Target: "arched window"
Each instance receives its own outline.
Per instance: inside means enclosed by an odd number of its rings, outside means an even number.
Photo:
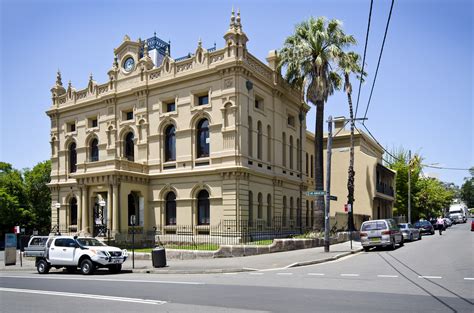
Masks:
[[[139,203],[138,196],[133,192],[131,192],[128,196],[128,225],[131,226],[132,224],[132,216],[135,216],[135,226],[140,225],[139,220],[140,220],[139,211]]]
[[[252,157],[253,155],[253,126],[252,119],[249,115],[248,120],[248,151],[249,157]]]
[[[306,213],[305,217],[306,221],[305,225],[307,226],[311,225],[309,224],[310,212],[309,202],[310,201],[306,200]]]
[[[267,196],[267,225],[270,226],[272,225],[272,209],[271,196],[269,193]]]
[[[198,225],[209,225],[210,223],[210,210],[209,193],[205,190],[201,190],[198,195],[197,203],[198,215]]]
[[[305,172],[308,177],[309,171],[309,157],[308,153],[306,153],[305,164],[306,162],[305,171]]]
[[[283,226],[286,226],[287,224],[287,197],[285,196],[283,196],[283,205],[282,218],[282,222]]]
[[[286,148],[286,134],[284,131],[282,134],[282,161],[283,167],[286,167]]]
[[[301,171],[300,153],[300,141],[301,140],[297,139],[296,147],[297,151],[296,155],[297,159],[296,161],[297,163],[297,170],[300,171]]]
[[[263,207],[263,198],[262,193],[258,193],[258,207],[257,218],[260,219],[261,219],[263,214],[262,215]]]
[[[253,224],[253,192],[251,191],[248,192],[249,202],[249,213],[248,211],[249,226],[252,226]]]
[[[125,158],[130,161],[134,161],[134,136],[133,132],[128,132],[125,138]]]
[[[261,121],[258,121],[257,126],[257,135],[258,133],[257,140],[257,158],[261,160],[262,158],[262,125]]]
[[[267,161],[270,162],[271,162],[272,158],[272,152],[271,141],[272,139],[271,134],[271,127],[269,124],[267,127]]]
[[[302,211],[300,198],[297,198],[296,201],[296,207],[297,205],[296,214],[296,224],[299,228],[301,225],[301,211]]]
[[[69,145],[69,172],[72,173],[76,172],[77,168],[76,162],[77,164],[77,158],[76,145],[74,142]]]
[[[169,192],[166,197],[166,215],[165,219],[166,221],[166,225],[176,225],[176,196],[173,192]]]
[[[290,212],[289,216],[290,220],[293,220],[294,216],[294,211],[293,213],[294,208],[294,204],[293,197],[290,197],[290,209],[289,207]]]
[[[174,125],[170,125],[166,128],[165,133],[165,162],[171,161],[175,161],[176,159],[176,146],[175,129]]]
[[[289,141],[289,163],[290,163],[289,165],[290,169],[293,169],[293,158],[294,160],[293,155],[293,136],[290,136]]]
[[[209,157],[209,149],[210,151],[209,144],[209,123],[207,119],[203,119],[198,123],[197,128],[197,158],[208,157]]]
[[[91,141],[90,146],[90,161],[93,162],[98,161],[99,159],[98,141],[98,140],[99,139],[95,138]]]
[[[78,214],[77,200],[74,196],[73,199],[72,197],[69,204],[70,210],[70,225],[77,225],[77,212]]]

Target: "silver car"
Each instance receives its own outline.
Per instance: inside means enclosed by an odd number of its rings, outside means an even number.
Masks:
[[[396,248],[396,244],[403,246],[404,242],[403,235],[394,219],[381,219],[377,220],[366,221],[362,223],[360,233],[360,237],[361,243],[365,251],[367,251],[372,247],[388,247],[392,250]]]
[[[402,223],[398,224],[398,226],[400,229],[402,233],[404,240],[407,241],[419,240],[422,239],[420,231],[411,224],[407,223]]]

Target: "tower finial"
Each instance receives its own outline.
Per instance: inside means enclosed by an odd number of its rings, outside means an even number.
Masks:
[[[91,73],[90,72],[89,81],[93,81],[93,74]]]
[[[62,79],[60,70],[58,69],[57,73],[56,84],[58,86],[62,86]]]
[[[166,48],[166,53],[165,51],[166,56],[169,56],[169,45],[167,45]]]
[[[239,31],[241,31],[242,26],[241,24],[240,9],[241,8],[238,8],[236,20],[236,29]]]
[[[145,40],[144,45],[144,56],[147,57],[149,56],[148,47],[147,40]]]
[[[202,45],[202,40],[200,37],[198,41],[198,46],[201,47]]]
[[[229,28],[231,30],[235,28],[235,14],[234,7],[232,7],[232,9]]]

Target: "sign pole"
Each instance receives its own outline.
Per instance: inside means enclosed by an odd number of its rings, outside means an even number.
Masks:
[[[332,135],[332,116],[329,116],[328,123],[328,128],[327,151],[327,159],[326,182],[326,194],[325,217],[325,235],[324,240],[325,252],[330,252],[330,198],[331,200],[330,191],[331,171]]]

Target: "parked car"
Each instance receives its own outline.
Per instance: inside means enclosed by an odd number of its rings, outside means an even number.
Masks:
[[[453,222],[450,218],[445,217],[444,219],[443,217],[445,224],[445,229],[452,226]]]
[[[87,275],[93,274],[96,268],[105,267],[109,269],[111,273],[119,273],[128,256],[127,251],[115,247],[109,246],[94,238],[89,237],[65,236],[47,237],[37,236],[33,236],[30,240],[29,244],[24,253],[25,257],[35,257],[37,270],[39,274],[47,274],[51,267],[59,268],[65,267],[68,272],[73,273],[79,267],[82,274]]]
[[[421,221],[417,221],[414,225],[414,227],[419,229],[421,234],[427,234],[427,233],[432,235],[435,233],[435,229],[432,224],[428,221],[424,220],[419,220]]]
[[[367,251],[372,247],[388,247],[391,249],[395,249],[397,244],[403,246],[404,242],[403,235],[394,219],[381,219],[379,220],[375,220],[367,221],[363,222],[361,226],[360,237],[361,243],[365,251]]]
[[[474,231],[474,219],[472,220],[471,221],[471,231]]]
[[[398,226],[400,229],[402,233],[403,237],[405,241],[407,240],[412,241],[416,239],[417,240],[421,240],[422,238],[421,233],[419,229],[414,227],[412,224],[406,223],[402,223],[398,224]]]

